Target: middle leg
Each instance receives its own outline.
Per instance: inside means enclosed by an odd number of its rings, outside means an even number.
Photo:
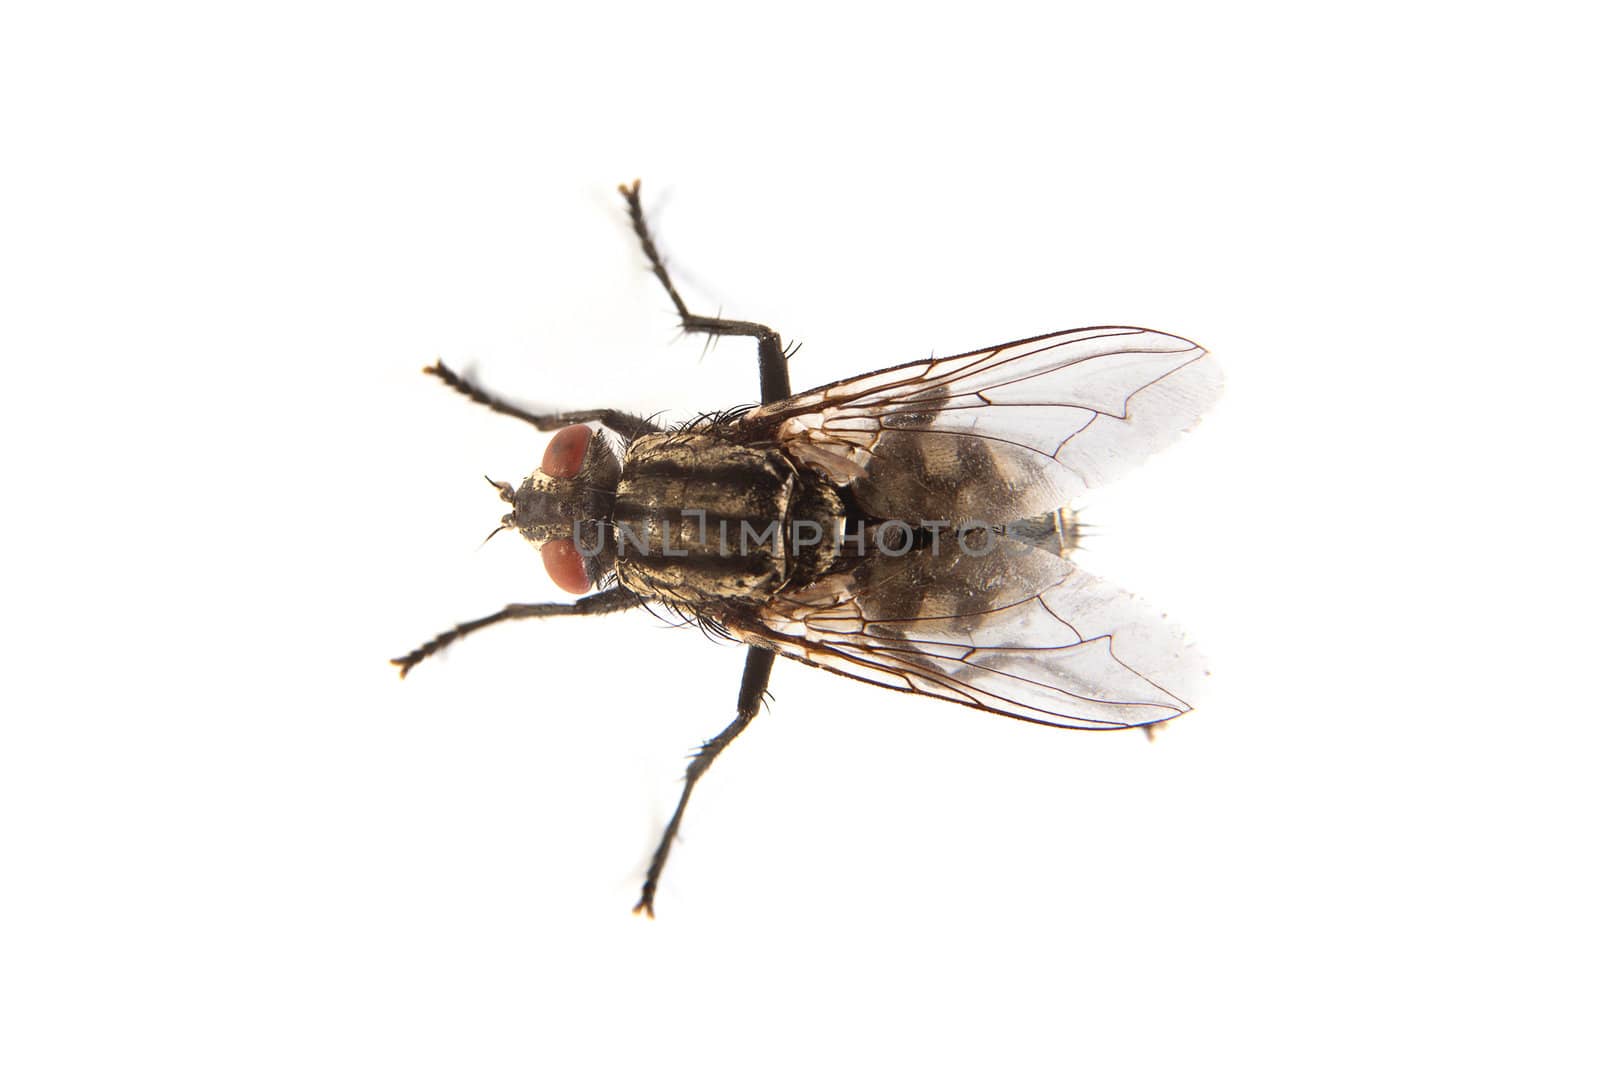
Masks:
[[[772,651],[752,647],[748,652],[738,700],[737,717],[723,731],[703,745],[690,764],[679,801],[654,854],[634,913],[643,912],[654,918],[653,904],[658,883],[680,825],[690,795],[696,783],[723,749],[745,729],[759,709],[762,697],[765,693],[774,659]]]
[[[666,290],[678,313],[685,332],[727,336],[749,336],[757,339],[761,397],[764,404],[787,398],[791,395],[787,364],[779,334],[769,327],[754,322],[709,317],[692,314],[672,283],[645,221],[640,200],[640,183],[636,181],[631,185],[621,185],[618,190],[626,200],[634,230],[649,261],[654,274]]]

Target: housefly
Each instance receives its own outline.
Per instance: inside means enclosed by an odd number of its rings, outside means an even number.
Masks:
[[[665,609],[748,646],[734,720],[693,755],[676,808],[652,857],[635,911],[652,915],[658,883],[695,783],[757,714],[777,655],[881,686],[1057,727],[1088,729],[1146,728],[1185,713],[1201,668],[1186,640],[1154,612],[1071,562],[1079,528],[1069,502],[1124,472],[1192,426],[1220,389],[1220,375],[1205,350],[1187,339],[1151,330],[1116,326],[1068,330],[953,356],[911,362],[792,395],[781,336],[764,324],[691,314],[676,289],[646,225],[637,182],[620,189],[645,256],[689,333],[756,339],[762,402],[670,427],[610,408],[537,414],[499,399],[439,363],[424,371],[473,401],[554,434],[537,469],[518,486],[491,481],[510,510],[501,521],[538,546],[550,577],[574,602],[515,604],[446,631],[394,662],[402,673],[471,632],[511,619],[604,614],[643,606]]]

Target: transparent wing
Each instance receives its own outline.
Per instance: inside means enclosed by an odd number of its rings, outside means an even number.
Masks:
[[[743,420],[840,485],[850,484],[862,505],[879,517],[980,522],[996,526],[1046,512],[1123,473],[1191,428],[1220,392],[1221,374],[1202,347],[1174,335],[1131,327],[1100,327],[1062,332],[957,356],[912,363],[836,383],[749,411]]]
[[[984,557],[953,551],[869,557],[857,568],[774,598],[754,619],[728,625],[740,639],[860,680],[957,702],[1000,714],[1068,728],[1123,728],[1160,722],[1185,712],[1206,671],[1191,644],[1159,615],[1127,593],[1089,575],[1064,558],[1000,539],[1003,545]]]

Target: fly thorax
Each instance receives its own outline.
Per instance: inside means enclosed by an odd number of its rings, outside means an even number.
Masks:
[[[793,569],[794,552],[788,527],[797,491],[795,470],[775,444],[742,445],[709,434],[688,432],[637,438],[624,455],[612,518],[618,580],[645,596],[687,605],[763,597],[782,586]]]

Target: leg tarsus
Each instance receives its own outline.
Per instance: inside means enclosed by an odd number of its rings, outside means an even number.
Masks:
[[[737,716],[723,731],[703,745],[691,760],[678,803],[650,863],[638,902],[633,909],[634,914],[643,913],[652,918],[655,893],[691,793],[696,783],[723,749],[743,731],[759,710],[765,693],[774,659],[774,652],[752,647],[748,652],[738,700]]]
[[[745,321],[701,316],[691,313],[672,282],[645,221],[640,200],[640,182],[636,180],[632,185],[619,185],[619,191],[627,203],[632,225],[654,274],[665,289],[679,315],[682,326],[686,332],[698,332],[716,336],[732,335],[754,337],[758,342],[758,356],[762,403],[768,403],[788,398],[791,394],[784,349],[779,334],[765,325]]]

